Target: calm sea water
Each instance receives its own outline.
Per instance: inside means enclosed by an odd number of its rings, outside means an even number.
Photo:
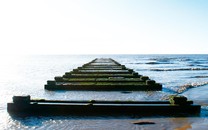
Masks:
[[[190,128],[195,129],[208,129],[208,55],[56,55],[40,56],[35,56],[1,56],[0,75],[0,93],[1,97],[0,102],[0,129],[91,129],[151,129],[155,128],[162,129],[186,129]],[[37,98],[69,100],[92,100],[90,99],[101,100],[165,100],[171,94],[180,94],[186,96],[195,102],[193,103],[202,105],[202,110],[200,116],[194,117],[122,117],[84,117],[64,116],[50,117],[28,117],[26,118],[12,117],[6,112],[7,102],[12,102],[12,95],[31,95],[32,98]],[[61,76],[66,72],[68,72],[98,57],[111,58],[133,69],[140,74],[148,76],[163,85],[163,92],[134,92],[130,93],[114,92],[75,91],[51,91],[43,90],[47,80],[51,80],[56,76]],[[153,121],[157,124],[151,125],[135,125],[131,123],[138,120],[148,120]]]

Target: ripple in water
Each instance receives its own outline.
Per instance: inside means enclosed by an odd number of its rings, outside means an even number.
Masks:
[[[152,71],[195,71],[204,70],[208,70],[208,68],[170,68],[172,69],[166,68],[157,68],[153,69],[149,69]]]
[[[208,85],[208,82],[199,82],[195,83],[190,83],[180,86],[179,87],[177,91],[177,93],[182,93],[188,90],[189,89],[203,86]]]

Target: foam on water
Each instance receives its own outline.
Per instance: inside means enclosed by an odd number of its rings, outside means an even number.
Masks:
[[[158,69],[160,68],[156,69],[151,69],[151,71],[195,71],[204,70],[208,70],[208,68],[174,68],[170,69],[166,68]]]
[[[208,85],[208,82],[197,82],[195,83],[190,83],[180,86],[179,87],[177,91],[179,93],[183,93],[183,92],[188,90],[189,89],[203,86]]]
[[[188,123],[193,128],[204,128],[208,118],[208,93],[208,55],[85,55],[79,56],[77,55],[73,56],[61,55],[59,56],[30,56],[5,58],[0,68],[0,75],[1,79],[0,92],[1,97],[0,104],[0,129],[77,129],[152,129],[150,128],[166,129],[170,128],[175,129],[184,126]],[[31,95],[32,98],[38,98],[68,100],[115,100],[155,100],[153,99],[164,100],[170,94],[176,94],[180,93],[186,96],[195,102],[203,106],[202,115],[199,119],[189,117],[182,120],[184,123],[178,124],[178,118],[173,120],[172,118],[163,119],[156,117],[147,118],[147,120],[152,120],[157,123],[152,126],[140,126],[130,123],[143,117],[39,117],[19,118],[11,117],[6,110],[6,103],[11,101],[13,95]],[[54,79],[55,76],[61,76],[66,72],[76,68],[94,59],[100,57],[112,58],[117,61],[138,72],[139,74],[148,76],[152,79],[162,84],[163,88],[163,92],[131,92],[127,93],[121,92],[114,92],[74,91],[57,91],[59,92],[43,90],[47,80]],[[197,123],[202,125],[200,127]]]

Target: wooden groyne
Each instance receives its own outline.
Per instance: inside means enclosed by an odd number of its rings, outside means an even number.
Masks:
[[[48,116],[57,115],[91,115],[95,116],[100,115],[146,115],[150,116],[155,115],[165,115],[172,116],[180,114],[186,114],[190,115],[195,114],[200,114],[201,105],[194,105],[192,101],[188,101],[186,97],[180,96],[171,96],[169,101],[113,101],[90,100],[91,101],[84,100],[80,101],[76,100],[75,101],[69,100],[59,100],[33,99],[29,96],[13,96],[13,102],[7,104],[7,111],[11,114],[23,116],[36,115],[44,115]],[[70,72],[66,72],[63,76],[55,77],[55,80],[47,81],[47,85],[45,85],[45,89],[52,90],[97,90],[112,91],[119,90],[123,91],[158,90],[162,90],[162,84],[157,83],[153,80],[149,79],[149,77],[140,75],[136,72],[117,62],[112,59],[96,59]]]
[[[95,100],[85,101],[79,101],[57,100],[47,100],[43,99],[35,100],[30,99],[30,96],[14,96],[13,98],[13,102],[7,104],[7,109],[10,114],[15,115],[25,116],[34,115],[42,115],[46,116],[57,115],[82,115],[80,116],[88,115],[92,116],[103,115],[111,115],[109,116],[116,115],[142,115],[146,116],[159,115],[177,116],[179,114],[186,115],[199,114],[201,109],[199,105],[195,105],[194,106],[193,101],[188,101],[187,98],[183,97],[174,97],[169,101],[99,101]]]
[[[85,90],[102,91],[117,91],[115,90],[123,91],[127,91],[154,90],[162,90],[162,85],[158,83],[157,83],[153,80],[149,79],[149,77],[140,75],[132,69],[130,69],[114,60],[109,58],[102,58],[98,59],[95,59],[92,61],[76,69],[74,69],[70,72],[66,72],[63,76],[59,76],[55,77],[55,80],[49,80],[45,86],[45,89],[50,90]]]

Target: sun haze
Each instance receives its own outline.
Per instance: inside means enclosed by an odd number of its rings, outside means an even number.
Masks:
[[[11,0],[9,1],[0,1],[0,54],[198,54],[207,53],[208,44],[208,40],[207,36],[208,32],[208,0],[122,0],[37,0],[33,1],[25,0]]]

